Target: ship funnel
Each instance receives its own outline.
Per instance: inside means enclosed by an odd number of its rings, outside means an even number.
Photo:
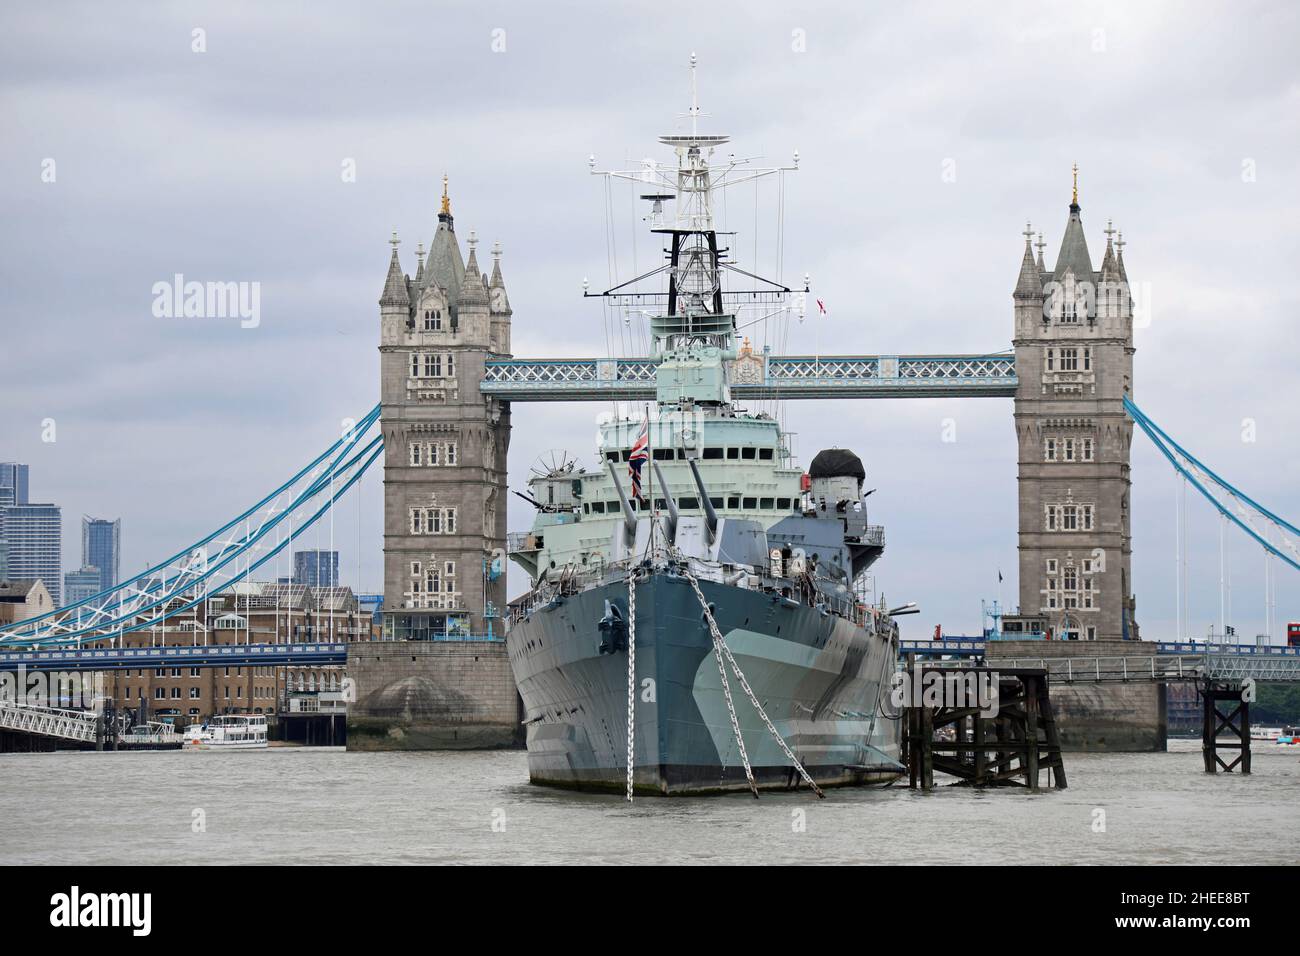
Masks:
[[[636,517],[616,473],[613,462],[607,459],[606,463],[610,476],[620,500],[624,519],[625,530],[628,536],[635,538],[637,523]]]
[[[711,542],[716,539],[718,518],[710,499],[695,459],[687,459],[689,464],[706,517]]]
[[[669,515],[668,539],[675,542],[679,514],[677,505],[657,461],[651,461],[654,474],[664,495]]]

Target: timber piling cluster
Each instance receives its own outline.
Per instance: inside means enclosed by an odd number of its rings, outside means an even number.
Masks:
[[[977,787],[1020,786],[1038,792],[1043,771],[1049,772],[1049,784],[1059,790],[1067,787],[1057,724],[1050,700],[1048,674],[1042,669],[999,670],[987,667],[923,667],[921,677],[936,672],[948,683],[964,682],[974,687],[973,677],[997,683],[996,714],[978,701],[962,701],[966,706],[926,706],[920,700],[905,708],[904,761],[909,770],[909,787],[932,790],[935,770],[955,777],[961,783]],[[913,674],[920,665],[912,661],[909,668]]]

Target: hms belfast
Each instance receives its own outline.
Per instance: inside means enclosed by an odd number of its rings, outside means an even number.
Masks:
[[[530,573],[531,590],[512,604],[507,650],[524,706],[530,779],[540,785],[664,795],[691,794],[886,784],[899,777],[899,722],[886,701],[898,646],[898,626],[884,603],[867,600],[866,571],[884,552],[883,528],[868,524],[861,460],[842,448],[819,452],[806,473],[792,461],[786,435],[772,414],[747,412],[730,401],[730,378],[745,361],[747,348],[738,346],[737,315],[744,308],[788,309],[792,290],[736,267],[714,222],[716,192],[781,170],[752,168],[732,157],[717,165],[712,158],[729,137],[699,133],[692,58],[691,131],[659,138],[675,155],[675,164],[611,174],[650,187],[651,230],[666,257],[663,267],[602,294],[606,303],[656,307],[648,316],[656,389],[655,405],[599,426],[599,466],[589,471],[563,456],[533,470],[527,497],[538,510],[530,532],[512,535],[510,557]],[[656,292],[636,291],[657,276]],[[724,289],[724,279],[752,288]]]

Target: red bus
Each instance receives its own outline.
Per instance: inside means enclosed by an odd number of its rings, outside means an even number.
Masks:
[[[1300,623],[1288,623],[1287,628],[1287,646],[1292,647],[1300,647]]]

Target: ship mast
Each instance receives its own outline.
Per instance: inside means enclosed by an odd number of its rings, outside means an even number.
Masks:
[[[650,162],[638,170],[597,171],[592,157],[592,173],[655,187],[641,196],[654,204],[650,219],[652,233],[666,238],[665,265],[597,294],[584,293],[626,307],[651,303],[662,305],[662,311],[647,311],[658,366],[659,404],[724,404],[729,401],[724,363],[736,357],[736,316],[726,308],[730,301],[746,306],[775,306],[784,311],[791,289],[737,267],[728,258],[729,249],[722,246],[714,221],[715,192],[798,168],[797,151],[791,166],[764,168],[730,154],[724,164],[712,161],[717,148],[731,141],[728,135],[701,133],[696,55],[690,54],[689,132],[660,136],[659,142],[675,150],[676,170]],[[697,371],[716,369],[716,374],[706,374],[695,388],[684,388],[686,376],[669,374],[665,366],[685,362],[695,365]],[[757,288],[730,294],[723,291],[722,272],[733,272],[751,281]],[[648,293],[635,288],[643,280],[667,275],[667,293]],[[671,227],[663,225],[662,204],[667,201],[676,201]]]

